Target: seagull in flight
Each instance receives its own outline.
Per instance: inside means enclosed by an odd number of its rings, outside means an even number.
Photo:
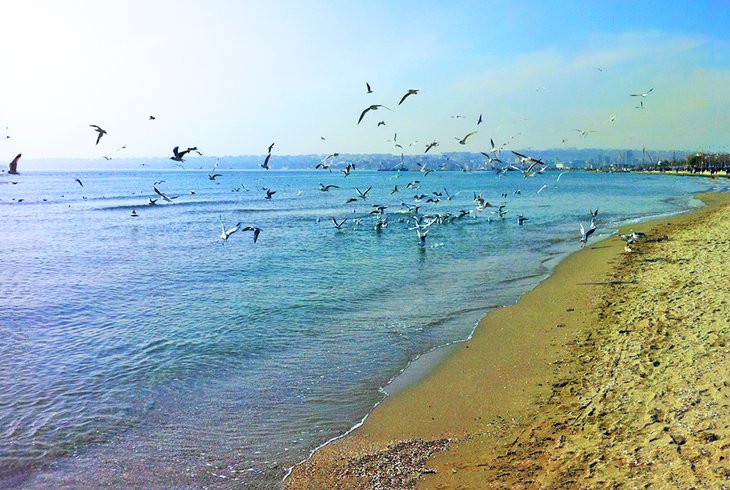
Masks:
[[[240,230],[243,232],[250,231],[254,232],[253,233],[253,240],[254,244],[256,243],[260,234],[262,230],[260,228],[252,226],[247,226]]]
[[[465,145],[468,138],[473,135],[477,133],[477,131],[472,131],[467,134],[462,138],[460,139],[457,137],[454,138],[462,145]]]
[[[481,124],[483,122],[482,115],[481,113],[478,118],[477,125]]]
[[[359,188],[356,187],[356,192],[358,193],[359,197],[363,199],[363,200],[367,199],[367,195],[372,188],[372,186],[370,186],[364,191],[360,191]]]
[[[372,110],[377,110],[380,108],[384,108],[393,111],[387,107],[383,105],[377,104],[373,104],[375,105],[371,105],[364,110],[362,112],[358,120],[358,126],[362,120],[367,113]]]
[[[208,176],[209,180],[214,181],[215,181],[216,178],[222,176],[222,174],[217,173],[215,174],[209,174]]]
[[[549,186],[546,184],[542,186],[537,192],[537,194],[538,194],[543,190]]]
[[[373,93],[373,92],[369,83],[367,82],[366,81],[366,86],[367,92],[365,93],[369,94]]]
[[[89,127],[93,127],[98,134],[96,142],[97,146],[99,142],[103,135],[107,134],[107,131],[106,131],[97,125],[91,125]]]
[[[153,190],[154,188],[155,193],[162,197],[165,202],[170,202],[175,199],[176,199],[180,196],[177,195],[173,196],[167,196],[167,195],[163,193],[153,185]]]
[[[581,248],[584,247],[587,242],[588,238],[596,231],[596,226],[592,226],[587,230],[586,231],[582,223],[579,223],[581,235],[580,242],[582,243]]]
[[[419,90],[413,89],[409,89],[407,93],[402,97],[398,105],[401,105],[409,96],[418,94]]]
[[[266,192],[266,193],[265,199],[272,199],[273,194],[274,194],[277,192],[265,187],[261,189]]]
[[[184,160],[184,156],[191,151],[197,151],[197,147],[188,148],[188,149],[181,151],[179,151],[179,146],[177,146],[173,148],[173,156],[169,158],[175,161],[183,162]]]
[[[275,142],[272,142],[268,147],[268,153],[271,153],[273,148],[275,144]]]
[[[241,222],[239,222],[234,226],[233,227],[226,230],[221,218],[221,228],[222,232],[220,236],[221,240],[223,241],[227,241],[230,236],[236,232],[240,230]]]
[[[262,162],[259,166],[265,169],[265,170],[269,170],[270,169],[269,162],[271,157],[271,153],[268,153],[263,163]]]
[[[340,188],[339,186],[335,185],[326,185],[326,186],[321,183],[320,184],[320,191],[325,192],[329,192],[330,189],[335,188]]]
[[[440,144],[436,141],[432,141],[434,142],[429,143],[426,145],[426,149],[424,152],[424,153],[428,153],[428,151],[435,147],[439,145]]]
[[[641,98],[648,96],[648,94],[652,92],[654,88],[650,88],[647,92],[634,94],[629,94],[630,96],[639,97],[643,97]]]
[[[83,186],[83,184],[81,180],[77,178],[75,180],[82,188]]]
[[[156,119],[156,117],[152,115],[151,114],[148,118],[148,120],[152,120],[151,121]]]
[[[342,221],[338,223],[337,220],[333,217],[331,217],[331,221],[332,221],[334,225],[337,230],[341,230],[342,226],[347,222],[348,218],[343,219]]]

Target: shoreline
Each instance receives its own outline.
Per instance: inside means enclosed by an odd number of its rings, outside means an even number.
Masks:
[[[531,290],[522,295],[517,303],[490,312],[479,321],[469,338],[451,343],[452,352],[416,383],[381,401],[352,429],[317,448],[308,458],[291,469],[284,481],[285,488],[313,488],[320,487],[367,488],[368,469],[360,467],[365,460],[378,461],[381,466],[395,457],[400,460],[408,453],[413,461],[412,445],[429,457],[433,451],[440,454],[427,461],[437,468],[431,471],[425,467],[426,458],[417,457],[411,468],[401,461],[398,474],[410,475],[391,484],[409,485],[425,474],[434,474],[418,483],[424,484],[445,478],[442,466],[450,467],[453,475],[459,467],[467,463],[455,455],[479,441],[477,454],[484,456],[484,447],[498,448],[515,438],[517,428],[525,426],[537,407],[551,397],[551,382],[563,376],[567,361],[561,357],[576,341],[576,335],[585,329],[586,321],[580,314],[591,308],[591,296],[586,285],[600,284],[623,256],[623,242],[608,237],[564,257],[548,277]],[[698,195],[708,206],[619,227],[624,230],[646,230],[666,220],[685,221],[696,215],[705,215],[729,199],[726,194]],[[560,311],[555,304],[547,304],[540,298],[556,298],[577,304]],[[546,322],[553,322],[554,326],[541,330]],[[474,354],[480,354],[480,360],[473,361]]]

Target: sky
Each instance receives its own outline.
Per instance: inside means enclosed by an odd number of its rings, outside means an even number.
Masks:
[[[0,82],[0,161],[22,152],[25,158],[171,157],[173,147],[197,146],[205,155],[265,154],[272,141],[278,154],[401,153],[392,143],[394,133],[407,154],[421,154],[429,141],[440,141],[440,151],[487,151],[491,140],[523,149],[574,147],[726,151],[730,132],[730,3],[723,1],[668,2],[650,1],[339,1],[157,0],[55,1],[0,1],[3,46]],[[361,112],[372,103],[389,107],[370,112],[357,124]],[[108,132],[98,144],[91,124],[99,125]],[[471,131],[478,131],[462,146],[457,141]],[[397,104],[410,88],[420,92]],[[654,88],[645,98],[629,96]],[[366,94],[366,81],[374,92]]]

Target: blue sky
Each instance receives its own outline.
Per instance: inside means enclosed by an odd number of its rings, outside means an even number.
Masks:
[[[682,6],[667,2],[423,2],[175,1],[29,1],[0,3],[4,27],[3,75],[0,79],[0,131],[11,136],[0,141],[0,155],[8,159],[20,151],[28,158],[61,157],[80,158],[170,156],[172,146],[198,146],[208,155],[262,154],[273,140],[276,152],[286,154],[344,152],[399,152],[389,141],[395,132],[406,153],[421,153],[427,141],[439,140],[441,150],[486,151],[491,137],[498,144],[513,136],[513,148],[577,147],[726,150],[730,124],[730,48],[726,24],[730,11],[727,2],[688,2]],[[383,104],[395,110],[370,112],[358,127],[357,118],[369,104]],[[96,147],[91,124],[98,124],[109,132]],[[655,88],[638,110],[638,99],[627,94]],[[421,91],[398,107],[398,99],[410,88]],[[463,147],[455,140],[474,130],[479,130]],[[365,81],[371,84],[375,93],[365,94]],[[592,131],[582,138],[576,129]],[[478,114],[485,122],[476,128]]]

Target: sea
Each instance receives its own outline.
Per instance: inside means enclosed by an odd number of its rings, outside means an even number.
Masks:
[[[387,172],[355,170],[347,177],[338,171],[240,171],[220,169],[214,181],[202,170],[139,170],[123,171],[29,172],[0,178],[0,487],[37,488],[278,488],[291,467],[309,456],[316,448],[356,427],[381,400],[426,374],[453,344],[469,337],[479,319],[493,309],[516,303],[521,295],[546,278],[561,259],[581,247],[579,225],[589,226],[592,210],[598,209],[598,227],[588,244],[612,235],[618,225],[681,212],[702,205],[694,196],[699,192],[728,190],[726,184],[708,179],[629,173],[547,172],[527,179],[517,172]],[[240,230],[223,241],[221,231],[239,224],[262,229],[255,244],[253,232]],[[476,210],[475,194],[494,206]],[[429,230],[423,246],[416,233]],[[376,231],[375,222],[387,218],[387,225]],[[263,187],[276,192],[268,200]],[[338,186],[322,192],[320,184]]]

